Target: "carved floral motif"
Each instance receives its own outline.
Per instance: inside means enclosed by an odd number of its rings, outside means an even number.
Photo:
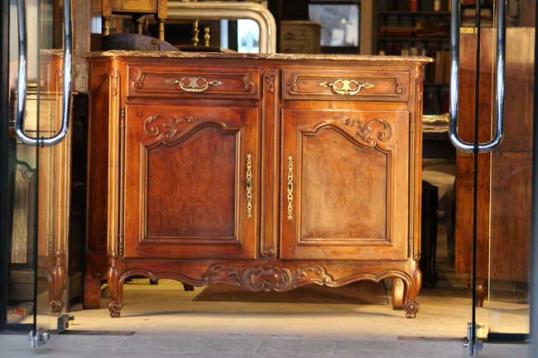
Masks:
[[[133,86],[137,89],[142,89],[144,85],[144,82],[145,76],[139,68],[137,74],[137,75],[134,81],[133,82]]]
[[[187,124],[192,124],[196,119],[192,116],[181,117],[175,116],[151,115],[144,120],[144,134],[148,137],[154,139],[155,142],[166,143],[170,143],[177,139],[178,133],[180,133],[182,125]]]
[[[392,136],[392,128],[389,122],[382,119],[374,119],[363,121],[355,119],[348,118],[341,121],[346,127],[356,128],[355,134],[362,142],[370,148],[378,145],[378,142],[386,142],[390,140]]]
[[[400,77],[398,76],[396,77],[395,78],[395,85],[396,83],[395,89],[395,93],[399,95],[403,94],[405,89],[405,88],[400,82]]]
[[[267,91],[273,93],[275,88],[276,71],[270,71],[268,72],[264,72],[263,76],[264,80],[264,85]]]
[[[251,79],[249,74],[248,73],[244,75],[243,80],[244,90],[247,92],[251,93],[255,92],[255,84]]]
[[[309,283],[316,283],[324,285],[336,284],[331,275],[329,275],[324,267],[320,265],[314,265],[293,269],[272,265],[265,265],[245,267],[237,267],[221,264],[215,264],[210,267],[204,276],[204,280],[208,283],[228,283],[254,292],[267,291],[285,292]]]
[[[294,72],[288,84],[288,92],[291,94],[300,94],[298,91],[298,75],[295,73]]]
[[[272,247],[266,247],[261,249],[260,254],[263,257],[275,257],[276,255],[275,249]]]

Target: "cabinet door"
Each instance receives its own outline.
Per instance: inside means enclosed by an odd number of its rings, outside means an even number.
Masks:
[[[137,106],[127,106],[125,125],[125,164],[124,183],[125,257],[192,258],[255,258],[258,212],[259,118],[257,108],[212,107],[208,106]]]
[[[281,258],[286,259],[336,259],[349,260],[404,259],[408,256],[409,200],[409,113],[404,111],[325,111],[288,109],[283,111],[283,132],[281,234]]]

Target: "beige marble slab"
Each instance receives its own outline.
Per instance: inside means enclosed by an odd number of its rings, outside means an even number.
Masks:
[[[249,59],[253,60],[258,59],[268,60],[303,61],[307,60],[318,61],[347,61],[370,62],[410,62],[429,63],[433,62],[432,58],[419,56],[387,56],[365,55],[345,55],[323,54],[254,54],[232,53],[206,52],[143,51],[109,50],[111,51],[92,52],[85,55],[89,58],[110,57],[139,57],[143,58],[147,57],[156,58],[177,58],[194,59],[198,58],[219,59]]]

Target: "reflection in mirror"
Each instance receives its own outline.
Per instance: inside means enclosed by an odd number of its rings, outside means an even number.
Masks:
[[[356,1],[339,2],[327,1],[313,1],[309,4],[308,11],[310,20],[321,24],[321,41],[322,52],[329,53],[338,53],[342,52],[351,53],[359,53],[360,3]]]

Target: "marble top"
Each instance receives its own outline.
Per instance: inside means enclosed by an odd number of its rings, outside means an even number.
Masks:
[[[138,51],[116,50],[93,52],[87,54],[87,58],[112,57],[137,57],[184,58],[188,59],[197,58],[222,59],[254,59],[277,60],[304,60],[327,61],[350,61],[373,62],[413,62],[428,63],[433,62],[432,58],[420,56],[379,56],[373,55],[311,54],[251,54],[237,53],[205,52],[157,51]]]

